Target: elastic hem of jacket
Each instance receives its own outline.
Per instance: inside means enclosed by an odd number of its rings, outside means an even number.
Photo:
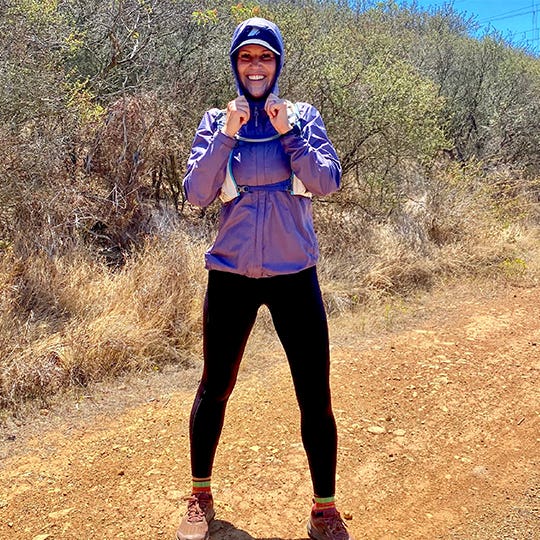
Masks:
[[[299,126],[295,125],[293,129],[288,132],[280,137],[280,141],[285,152],[289,154],[297,149],[301,146],[305,144],[305,140],[302,136],[301,131]]]
[[[221,130],[219,130],[216,135],[215,140],[219,139],[225,146],[231,149],[235,147],[237,143],[237,139],[229,136]]]
[[[301,129],[299,125],[298,124],[294,124],[292,128],[288,131],[280,136],[282,138],[286,137],[290,135],[301,136]]]

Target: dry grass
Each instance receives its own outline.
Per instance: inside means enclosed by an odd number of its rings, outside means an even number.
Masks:
[[[3,405],[12,407],[29,397],[44,397],[67,385],[82,384],[128,370],[158,367],[165,362],[184,362],[189,359],[195,345],[198,341],[204,272],[201,266],[201,250],[187,241],[183,234],[178,233],[168,238],[148,244],[142,255],[133,257],[122,270],[114,272],[82,255],[50,259],[44,256],[37,256],[23,263],[5,255],[0,271],[2,290],[2,314],[0,321],[2,332],[2,360],[0,368],[0,399]]]
[[[538,181],[525,182],[522,178],[504,178],[505,185],[514,186],[501,195],[501,173],[486,177],[479,167],[463,169],[453,165],[434,173],[424,187],[404,198],[405,202],[398,207],[385,219],[374,219],[359,211],[362,205],[337,208],[330,204],[318,206],[318,217],[321,224],[319,232],[323,257],[319,268],[327,304],[331,313],[353,309],[357,306],[387,301],[389,295],[406,296],[419,290],[429,290],[439,279],[481,276],[533,283],[538,279],[538,196],[530,193],[538,190]]]
[[[159,233],[117,271],[96,260],[95,255],[81,249],[41,251],[31,250],[19,259],[4,246],[0,264],[0,406],[15,410],[28,398],[44,399],[66,387],[85,385],[122,372],[155,369],[169,363],[184,363],[200,355],[200,317],[206,277],[202,256],[207,243],[208,223],[187,234],[166,224],[153,227]],[[537,226],[529,221],[538,215],[538,203],[516,191],[502,200],[494,198],[489,183],[481,182],[477,174],[453,169],[432,177],[428,188],[411,196],[386,219],[373,219],[353,206],[317,203],[317,222],[322,251],[319,273],[323,292],[330,315],[352,312],[365,321],[366,328],[382,324],[391,325],[404,307],[408,295],[428,290],[443,279],[481,276],[521,284],[537,284],[540,273],[540,256]],[[269,316],[263,311],[250,343],[250,350],[264,350],[273,328]],[[505,177],[505,185],[516,185]],[[519,215],[519,219],[510,219],[509,214]]]

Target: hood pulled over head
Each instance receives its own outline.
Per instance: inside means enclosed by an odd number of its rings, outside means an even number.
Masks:
[[[260,45],[272,51],[276,56],[276,70],[275,77],[270,90],[274,94],[278,95],[278,79],[282,69],[284,58],[284,46],[282,37],[278,27],[274,23],[263,18],[256,17],[245,20],[238,25],[233,34],[229,55],[238,93],[240,95],[245,95],[246,91],[240,81],[237,69],[237,56],[240,48],[245,45],[253,44]]]

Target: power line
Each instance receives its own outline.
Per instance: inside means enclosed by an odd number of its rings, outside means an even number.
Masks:
[[[536,9],[532,9],[524,8],[529,10],[525,11],[517,12],[514,14],[509,14],[491,17],[491,18],[481,20],[477,21],[481,24],[482,24],[490,22],[503,20],[513,18],[519,17],[525,15],[536,12]]]
[[[524,6],[519,8],[495,14],[485,19],[486,21],[489,20],[503,16],[516,14],[520,14],[519,12],[530,9],[533,6]]]
[[[511,32],[508,39],[512,41],[519,41],[522,46],[528,47],[537,52],[540,44],[540,36],[538,24],[538,17],[540,6],[537,4],[538,0],[531,0],[532,4],[527,7],[520,8],[497,14],[491,17],[479,20],[478,23],[483,25],[499,21],[520,17],[527,15],[532,14],[532,28],[525,30],[518,30]],[[533,34],[529,39],[528,34]]]
[[[530,28],[532,29],[524,30],[515,30],[510,32],[509,35],[511,38],[518,35],[524,35],[535,32],[535,28]]]
[[[524,17],[532,15],[532,28],[525,30],[516,30],[512,31],[508,29],[506,35],[509,42],[520,42],[522,46],[525,44],[529,50],[538,53],[540,48],[540,31],[539,27],[540,11],[540,0],[530,0],[529,5],[505,11],[480,19],[476,19],[476,23],[481,27],[490,31],[490,27],[496,31],[495,25],[491,24],[510,19],[522,18],[519,25],[523,27]],[[464,4],[467,0],[452,0],[444,2],[444,5],[451,4],[451,5]]]
[[[533,6],[534,10],[532,20],[533,18],[533,24],[534,34],[533,39],[537,41],[538,42],[539,35],[538,28],[538,13],[536,9],[536,0],[533,0]]]

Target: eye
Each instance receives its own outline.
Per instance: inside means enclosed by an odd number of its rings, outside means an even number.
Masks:
[[[274,59],[274,54],[271,52],[266,52],[261,55],[261,60],[264,61],[270,61]]]

